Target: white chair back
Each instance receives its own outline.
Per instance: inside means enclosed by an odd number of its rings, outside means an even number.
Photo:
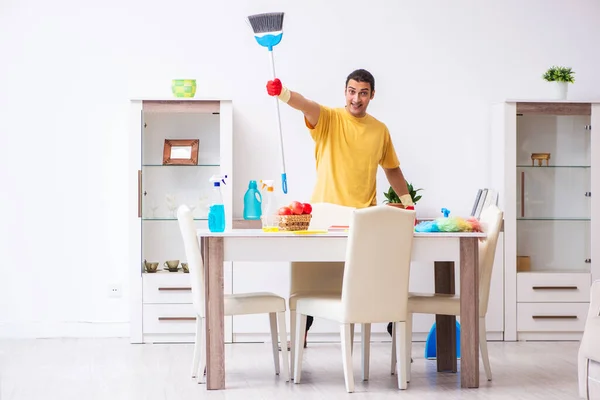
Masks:
[[[324,292],[339,293],[342,285],[343,271],[343,262],[338,263],[326,262],[291,262],[290,294],[301,292]],[[309,229],[322,230],[326,230],[333,225],[349,225],[351,220],[354,208],[330,203],[313,203],[312,216]]]
[[[405,321],[407,317],[407,305],[410,269],[414,230],[415,211],[383,205],[360,209],[354,211],[348,239],[342,290],[342,305],[345,320],[360,323],[376,323],[394,321]]]
[[[312,205],[312,216],[310,224],[310,229],[321,229],[325,230],[334,225],[349,225],[352,217],[352,213],[356,208],[329,203],[316,203]]]
[[[204,269],[200,246],[197,237],[196,228],[191,211],[186,205],[182,205],[178,208],[177,215],[178,221],[182,237],[189,269],[189,273],[191,282],[193,307],[199,316],[204,316],[205,312],[204,301]]]
[[[487,235],[485,239],[479,241],[480,302],[480,316],[484,317],[487,313],[492,274],[498,238],[503,219],[503,212],[495,205],[491,205],[482,211],[479,220],[483,230]]]

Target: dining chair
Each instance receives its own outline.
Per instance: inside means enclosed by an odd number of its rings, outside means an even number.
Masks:
[[[479,270],[479,338],[481,353],[487,379],[491,381],[492,377],[487,345],[486,328],[485,320],[488,307],[492,273],[498,237],[502,226],[503,212],[495,205],[491,205],[482,211],[479,221],[483,230],[486,234],[486,238],[480,240],[478,248],[479,258],[478,262]],[[410,292],[408,300],[408,330],[407,340],[408,356],[410,357],[412,350],[412,314],[417,313],[460,316],[460,295],[427,293],[414,293]],[[392,342],[392,375],[394,371],[394,366],[396,362],[394,347]],[[410,381],[410,362],[408,362],[408,378]]]
[[[185,250],[191,282],[193,306],[196,314],[196,329],[192,368],[192,377],[198,377],[198,383],[205,383],[204,374],[206,364],[205,341],[205,304],[204,281],[204,266],[199,243],[192,214],[189,208],[185,204],[178,207],[177,216]],[[270,323],[272,347],[275,370],[276,374],[280,375],[280,364],[278,346],[278,332],[280,343],[285,344],[287,340],[286,323],[286,299],[270,292],[253,292],[247,293],[226,294],[224,298],[224,316],[256,314],[268,314]],[[283,373],[285,380],[290,381],[288,352],[281,352]]]
[[[296,317],[295,313],[297,299],[316,294],[341,294],[344,266],[344,262],[291,262],[289,307],[290,313],[290,361],[291,375],[293,377],[295,352],[294,346]],[[330,203],[313,203],[312,214],[309,230],[326,230],[333,225],[349,225],[354,208]],[[304,334],[305,339],[304,343],[306,347],[306,330]]]
[[[600,399],[600,280],[597,280],[592,283],[591,290],[590,304],[583,334],[580,344],[578,355],[579,396],[588,400],[596,399]]]
[[[296,327],[294,379],[296,385],[301,382],[303,355],[303,335],[308,315],[338,322],[340,326],[342,357],[346,390],[350,392],[354,392],[354,379],[352,357],[353,353],[351,333],[353,323],[365,324],[394,322],[395,328],[398,360],[406,360],[406,338],[407,304],[411,256],[414,230],[415,212],[383,205],[360,209],[353,211],[347,243],[341,293],[308,294],[296,300]],[[400,366],[398,377],[398,385],[400,389],[407,389],[406,366]],[[363,380],[368,380],[367,360],[363,360]]]

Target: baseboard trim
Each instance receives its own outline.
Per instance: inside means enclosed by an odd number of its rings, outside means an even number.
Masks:
[[[0,338],[5,339],[33,339],[56,338],[129,338],[130,334],[129,326],[129,322],[35,322],[13,323],[0,323]]]
[[[517,332],[517,341],[580,341],[584,332]]]

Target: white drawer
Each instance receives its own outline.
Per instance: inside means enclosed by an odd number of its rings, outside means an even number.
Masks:
[[[517,274],[517,302],[589,302],[590,297],[591,275],[587,273],[534,273],[525,272]]]
[[[196,317],[192,304],[143,304],[143,328],[144,334],[191,334],[195,333]]]
[[[148,304],[181,304],[192,303],[190,274],[179,272],[158,272],[156,273],[143,273],[143,303]]]
[[[589,307],[589,303],[517,303],[517,330],[520,332],[583,332]]]

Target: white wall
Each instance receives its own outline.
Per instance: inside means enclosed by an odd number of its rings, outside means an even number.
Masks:
[[[266,50],[258,46],[244,20],[251,13],[285,10],[285,37],[275,52],[278,75],[290,88],[329,106],[343,106],[343,86],[346,75],[355,68],[365,67],[375,74],[377,94],[369,111],[389,126],[407,178],[426,190],[418,209],[419,216],[437,216],[441,207],[448,207],[456,216],[469,213],[477,188],[488,184],[487,142],[489,105],[496,100],[547,96],[550,92],[540,76],[552,63],[573,66],[578,81],[569,89],[572,100],[598,96],[600,56],[594,46],[600,36],[600,4],[593,0],[513,0],[493,1],[470,0],[413,2],[344,0],[263,1],[241,2],[231,0],[150,2],[138,0],[106,0],[93,7],[74,0],[3,0],[0,6],[0,128],[2,142],[0,211],[0,336],[83,336],[128,334],[126,209],[128,102],[130,97],[151,96],[170,97],[170,78],[191,77],[198,79],[198,96],[228,96],[235,102],[236,214],[241,217],[242,197],[248,180],[279,177],[275,123],[272,102],[263,89],[270,73]],[[308,199],[313,185],[314,165],[312,144],[298,112],[282,107],[288,165],[289,199]],[[107,284],[122,283],[125,297],[118,299],[107,298]],[[379,194],[388,187],[381,174]]]

